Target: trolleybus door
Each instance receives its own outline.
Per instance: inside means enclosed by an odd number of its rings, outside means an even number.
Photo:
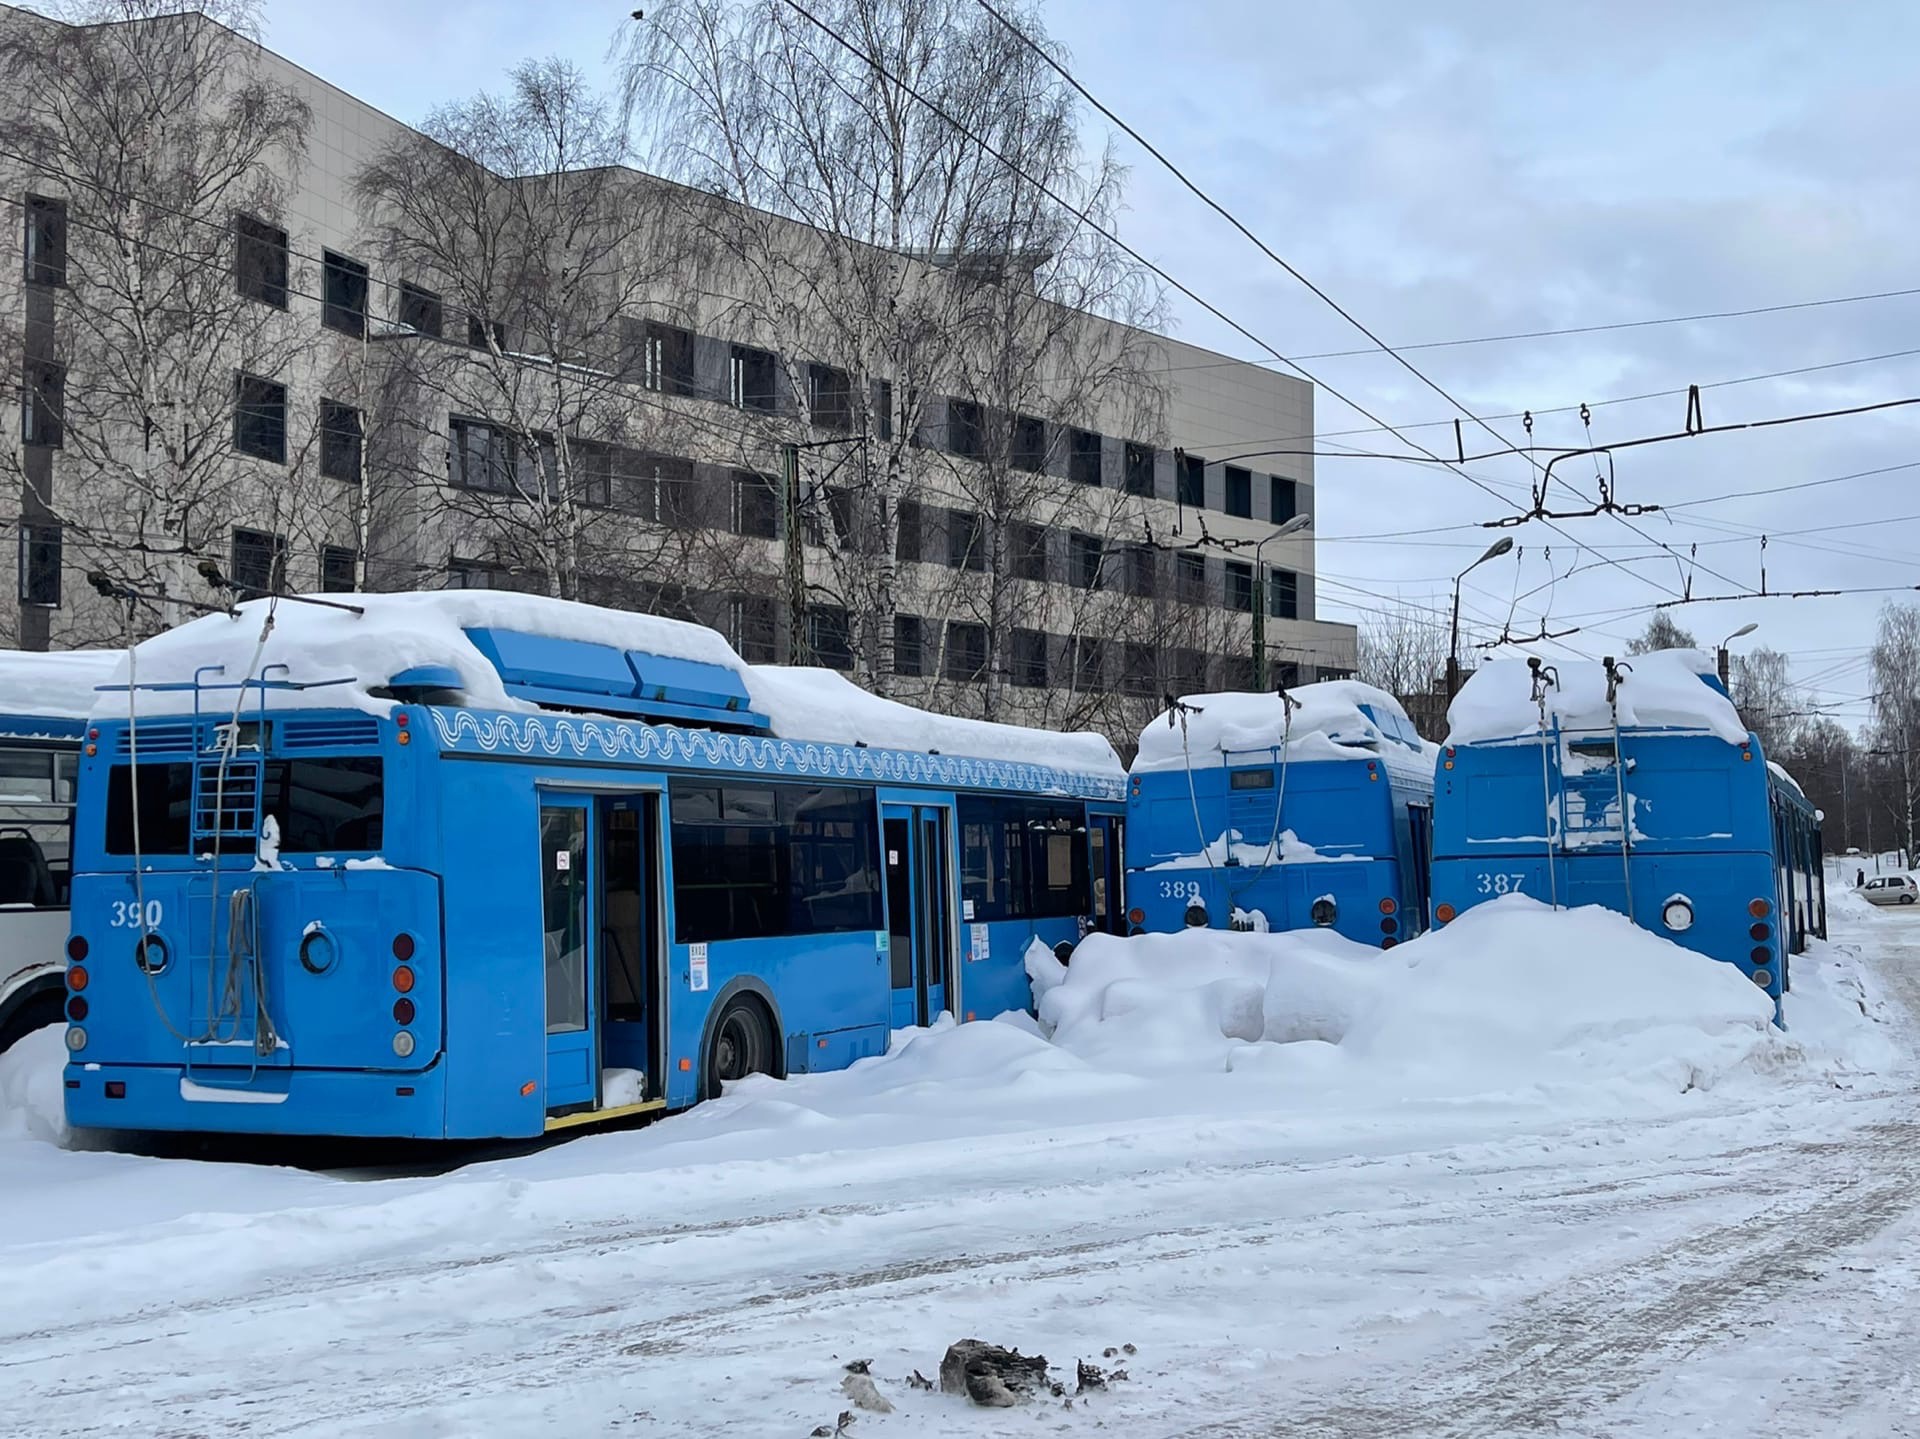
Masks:
[[[590,809],[588,800],[543,796],[540,813],[540,880],[543,892],[546,1017],[546,1106],[549,1112],[596,1105],[599,1085],[596,945],[589,942],[595,920],[590,869]]]
[[[1087,823],[1091,917],[1094,930],[1123,935],[1126,930],[1124,894],[1123,845],[1124,820],[1118,815],[1091,815]]]
[[[892,997],[892,1025],[897,1028],[931,1023],[948,1005],[947,989],[952,948],[948,812],[943,807],[887,804],[883,809]]]

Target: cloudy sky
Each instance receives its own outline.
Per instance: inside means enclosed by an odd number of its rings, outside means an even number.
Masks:
[[[1044,12],[1084,83],[1319,286],[1396,347],[1777,306],[1920,288],[1920,169],[1912,162],[1920,8],[1893,0],[1838,5],[1619,1],[1600,12],[1474,0],[1372,0],[1364,5],[1195,0],[1180,6],[1056,0]],[[1690,604],[1672,613],[1706,645],[1755,620],[1751,640],[1784,650],[1824,711],[1851,725],[1865,716],[1866,650],[1879,605],[1920,580],[1920,407],[1628,450],[1615,459],[1618,499],[1664,507],[1630,522],[1604,516],[1508,529],[1520,552],[1478,568],[1465,585],[1466,614],[1484,635],[1582,628],[1557,646],[1589,655],[1619,651],[1662,599],[1754,591],[1820,588],[1888,592]],[[1519,412],[1536,414],[1535,443],[1579,445],[1583,402],[1600,444],[1682,429],[1687,385],[1701,384],[1707,424],[1734,423],[1920,395],[1920,293],[1732,318],[1403,351],[1422,372],[1511,443],[1523,440]],[[271,0],[270,46],[403,119],[491,83],[519,57],[556,52],[596,68],[627,5]],[[1495,537],[1474,526],[1526,504],[1529,466],[1512,455],[1467,467],[1495,493],[1437,466],[1323,458],[1317,505],[1322,614],[1362,620],[1398,598],[1444,612],[1452,577]],[[1123,140],[1135,168],[1123,235],[1158,264],[1291,358],[1362,348],[1368,341]],[[1414,439],[1443,450],[1458,409],[1378,352],[1300,362]],[[1325,391],[1316,408],[1324,448],[1405,449]],[[1176,333],[1236,356],[1265,358],[1252,344],[1176,298]],[[1583,459],[1555,469],[1591,497],[1595,468]]]

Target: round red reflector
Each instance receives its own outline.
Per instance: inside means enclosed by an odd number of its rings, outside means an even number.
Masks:
[[[410,1024],[415,1018],[415,1005],[410,999],[403,997],[396,1000],[393,1007],[393,1016],[396,1022],[403,1025]]]
[[[1435,908],[1435,918],[1441,924],[1448,923],[1456,917],[1456,910],[1451,904],[1443,903]]]
[[[1762,941],[1770,938],[1770,926],[1765,923],[1755,923],[1750,928],[1750,936],[1753,940]]]
[[[1771,912],[1772,906],[1770,901],[1763,899],[1753,899],[1748,906],[1749,913],[1756,918],[1766,918]]]
[[[66,951],[70,960],[77,963],[85,960],[89,952],[89,944],[83,935],[73,935],[67,943]]]
[[[395,959],[403,963],[411,960],[415,953],[415,942],[411,934],[401,933],[393,939],[391,948]]]
[[[1390,915],[1380,921],[1381,932],[1388,934],[1398,933],[1398,920]]]
[[[1391,897],[1384,897],[1379,902],[1378,908],[1383,915],[1390,915],[1395,913],[1397,909],[1397,902]]]
[[[1750,951],[1750,961],[1756,965],[1767,965],[1771,959],[1771,954],[1769,949],[1765,947],[1756,947]]]
[[[1139,908],[1134,908],[1129,910],[1128,915],[1129,921],[1135,925],[1144,923],[1144,911]]]
[[[77,965],[69,968],[67,972],[66,981],[69,988],[76,992],[84,990],[87,986],[89,981],[89,975],[86,969]]]
[[[76,994],[70,998],[67,1007],[67,1013],[70,1020],[76,1023],[84,1021],[88,1017],[89,1007],[88,1001],[82,996]]]
[[[1386,950],[1395,947],[1398,941],[1393,937],[1387,937],[1382,939],[1381,944],[1381,949]]]
[[[415,978],[414,971],[408,967],[402,966],[396,968],[393,974],[393,985],[395,989],[403,994],[410,992],[414,986]]]
[[[403,712],[395,716],[397,726],[404,729],[409,723],[409,716]]]

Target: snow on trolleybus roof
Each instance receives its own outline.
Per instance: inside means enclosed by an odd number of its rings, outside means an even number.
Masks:
[[[0,717],[25,716],[78,720],[86,718],[98,701],[97,687],[114,682],[117,667],[124,663],[124,652],[86,650],[63,652],[32,652],[0,649]]]
[[[1185,718],[1185,732],[1163,712],[1141,732],[1135,772],[1221,766],[1232,756],[1245,757],[1255,752],[1285,749],[1290,760],[1346,759],[1407,755],[1432,760],[1432,747],[1421,741],[1401,704],[1386,692],[1354,680],[1329,680],[1302,685],[1285,692],[1295,703],[1289,723],[1285,704],[1278,693],[1234,692],[1187,695],[1180,702],[1191,707]]]
[[[1620,727],[1704,732],[1736,745],[1747,742],[1749,732],[1717,680],[1714,663],[1704,652],[1688,649],[1653,651],[1620,660],[1623,676],[1616,690]],[[1533,673],[1524,659],[1498,659],[1485,662],[1467,680],[1449,708],[1449,746],[1534,738],[1540,730],[1540,711],[1533,697]],[[1594,661],[1556,660],[1551,665],[1559,680],[1546,688],[1548,726],[1557,723],[1562,731],[1612,730],[1615,718],[1607,700],[1607,676],[1602,664]]]
[[[537,596],[469,590],[320,597],[359,606],[363,614],[295,602],[276,605],[272,632],[254,660],[269,600],[252,600],[238,606],[239,619],[220,614],[196,619],[139,644],[134,659],[140,717],[194,712],[196,675],[211,693],[198,697],[202,712],[233,703],[232,684],[249,671],[272,682],[272,708],[355,708],[385,716],[395,701],[373,693],[407,670],[430,665],[456,671],[464,704],[477,709],[536,712],[541,707],[513,693],[467,631],[504,631],[593,644],[720,667],[738,675],[755,711],[766,716],[776,737],[1027,763],[1085,774],[1118,776],[1123,770],[1108,740],[1097,734],[1052,732],[936,714],[876,696],[831,670],[746,664],[716,631],[697,624]],[[108,720],[127,716],[128,663],[124,651],[93,713]]]

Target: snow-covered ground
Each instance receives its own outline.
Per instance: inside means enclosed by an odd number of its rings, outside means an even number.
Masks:
[[[1034,957],[1042,1021],[938,1028],[844,1074],[751,1083],[687,1116],[426,1178],[378,1180],[63,1149],[57,1141],[58,1043],[42,1036],[0,1063],[0,1433],[238,1435],[809,1434],[849,1410],[844,1365],[864,1359],[893,1413],[854,1412],[848,1435],[1742,1435],[1920,1435],[1919,916],[1835,895],[1834,940],[1795,962],[1784,1036],[1745,980],[1594,912],[1552,915],[1519,901],[1477,909],[1443,932],[1384,955],[1320,935],[1181,936],[1087,945],[1065,975]],[[1068,1392],[1019,1410],[986,1410],[908,1382],[968,1336],[1045,1354]],[[1127,1372],[1104,1390],[1073,1398],[1076,1359]]]

